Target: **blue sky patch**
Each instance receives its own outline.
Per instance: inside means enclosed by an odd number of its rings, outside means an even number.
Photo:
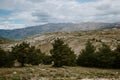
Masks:
[[[1,16],[6,15],[10,15],[13,11],[0,9],[0,15],[3,15]]]

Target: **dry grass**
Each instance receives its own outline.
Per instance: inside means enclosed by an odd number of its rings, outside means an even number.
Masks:
[[[27,67],[21,68],[1,68],[0,71],[0,80],[83,80],[81,79],[86,80],[120,80],[120,69],[103,69],[93,68],[77,67],[66,67],[66,66],[62,68],[52,68],[51,65],[42,65],[40,66]]]

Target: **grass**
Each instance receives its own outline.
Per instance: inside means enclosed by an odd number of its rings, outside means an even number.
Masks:
[[[52,68],[51,65],[43,65],[39,66],[26,67],[20,68],[0,68],[0,80],[83,80],[81,79],[85,80],[89,79],[94,80],[120,80],[120,69],[103,69],[93,68],[77,67],[67,67],[65,66],[61,68]]]

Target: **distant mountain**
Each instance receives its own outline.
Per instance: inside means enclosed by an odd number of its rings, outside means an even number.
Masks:
[[[118,27],[120,27],[120,23],[101,23],[89,22],[86,22],[82,23],[51,23],[42,25],[34,26],[29,27],[20,29],[8,30],[6,30],[0,29],[0,37],[2,37],[12,39],[22,39],[36,34],[40,34],[52,32],[61,31],[72,31],[87,30],[91,30],[104,29]]]

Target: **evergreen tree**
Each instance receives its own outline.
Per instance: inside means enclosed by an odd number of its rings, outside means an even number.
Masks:
[[[4,51],[0,46],[0,67],[12,67],[14,63],[14,58],[10,53],[9,51]]]
[[[58,39],[56,40],[55,40],[53,44],[51,45],[53,45],[53,49],[51,49],[50,53],[51,53],[54,63],[54,65],[52,66],[57,67],[62,67],[64,65],[68,66],[72,66],[75,65],[76,60],[76,56],[72,50],[70,49],[72,48],[67,47],[69,46],[62,41],[64,40]]]
[[[6,67],[13,67],[15,59],[15,57],[10,53],[12,52],[7,51],[6,58],[6,62],[7,62],[5,66]]]
[[[29,44],[25,42],[20,43],[22,44],[18,44],[13,47],[12,48],[12,53],[11,51],[12,54],[19,63],[20,61],[22,68],[26,62],[27,64],[27,58],[29,54],[29,52],[30,44]]]
[[[118,44],[116,49],[114,50],[114,54],[113,52],[115,59],[114,57],[114,61],[113,68],[120,68],[120,44]]]
[[[24,42],[20,44],[15,45],[17,46],[12,47],[12,51],[11,52],[12,54],[18,62],[20,62],[22,67],[23,67],[25,63],[34,65],[38,65],[38,64],[42,63],[43,58],[43,54],[40,49],[35,49],[35,47],[34,46],[30,46],[30,44],[25,42]]]
[[[96,64],[96,59],[95,52],[96,48],[94,47],[90,41],[89,40],[86,44],[85,49],[82,49],[82,50],[79,56],[78,55],[77,63],[78,65],[83,66],[90,67],[94,67]]]
[[[7,58],[7,54],[0,46],[0,67],[4,67],[7,62],[6,60]]]
[[[48,65],[46,64],[51,64],[53,59],[52,60],[52,56],[50,55],[48,55],[44,54],[43,60],[43,64]]]
[[[27,61],[28,64],[37,65],[41,63],[43,63],[44,56],[44,52],[43,54],[40,49],[35,49],[34,45],[33,47],[32,45],[29,50],[29,54],[30,53],[28,56]]]
[[[98,67],[107,68],[112,68],[112,66],[114,62],[115,57],[113,56],[113,52],[111,50],[109,46],[103,43],[102,46],[103,47],[100,47],[98,52],[97,53],[98,66],[97,64]]]

